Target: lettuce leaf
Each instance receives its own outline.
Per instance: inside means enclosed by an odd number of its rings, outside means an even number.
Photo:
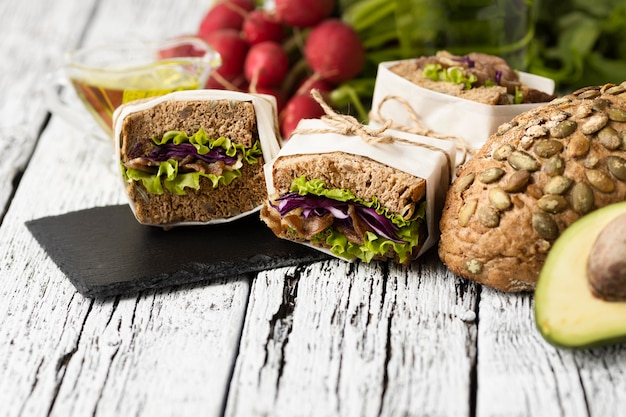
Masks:
[[[439,64],[426,64],[423,70],[423,76],[435,81],[444,81],[456,84],[464,84],[464,89],[467,90],[471,89],[473,84],[477,81],[477,77],[473,74],[470,74],[469,77],[465,76],[463,69],[459,67],[452,67],[444,68]]]
[[[168,131],[161,138],[153,137],[153,141],[157,146],[182,145],[190,144],[194,146],[198,155],[206,155],[217,149],[224,153],[231,158],[222,160],[232,162],[227,165],[231,169],[226,169],[219,175],[203,173],[198,171],[179,173],[179,165],[177,160],[172,158],[158,162],[158,170],[154,173],[132,168],[126,168],[122,162],[121,167],[123,177],[126,182],[141,181],[144,186],[149,193],[158,195],[163,194],[166,190],[173,194],[186,195],[186,189],[198,190],[200,186],[200,178],[204,177],[210,179],[214,189],[221,185],[227,186],[235,179],[241,177],[241,161],[251,164],[259,163],[259,158],[262,154],[259,141],[255,141],[251,148],[246,148],[241,144],[236,144],[226,137],[220,137],[216,139],[209,138],[204,130],[202,128],[189,137],[185,132],[177,131]],[[188,153],[187,149],[182,153]]]
[[[383,237],[371,232],[366,232],[363,244],[358,244],[351,242],[341,233],[332,227],[326,229],[312,238],[310,242],[318,244],[325,243],[334,255],[348,259],[359,259],[365,262],[369,262],[377,256],[385,256],[391,248],[397,254],[400,264],[410,261],[413,253],[413,249],[419,245],[419,228],[425,218],[426,202],[422,202],[411,218],[407,219],[392,213],[381,205],[375,197],[370,202],[357,197],[349,190],[326,188],[324,181],[316,179],[307,180],[303,175],[292,182],[291,191],[303,195],[311,194],[320,197],[324,197],[341,202],[348,202],[356,204],[361,204],[367,207],[375,208],[376,212],[384,216],[390,220],[397,226],[396,235],[399,239],[393,240]]]

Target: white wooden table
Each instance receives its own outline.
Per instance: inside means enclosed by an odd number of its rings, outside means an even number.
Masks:
[[[547,344],[535,329],[532,295],[507,295],[458,279],[444,268],[433,251],[407,270],[382,264],[350,264],[334,260],[168,290],[153,291],[106,301],[93,301],[80,295],[45,253],[23,224],[32,219],[126,201],[111,166],[111,145],[90,139],[47,111],[41,92],[44,75],[60,63],[65,50],[121,36],[166,37],[194,31],[209,3],[197,0],[83,0],[79,1],[11,0],[0,2],[0,236],[0,416],[295,416],[550,416],[620,416],[626,413],[626,346],[618,346],[590,351],[559,350]]]

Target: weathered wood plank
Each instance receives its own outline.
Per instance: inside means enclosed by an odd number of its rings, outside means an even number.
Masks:
[[[475,349],[475,286],[461,281],[447,273],[432,252],[422,263],[403,270],[395,266],[354,264],[334,260],[301,268],[271,271],[259,274],[253,285],[237,363],[229,396],[227,416],[271,415],[276,416],[363,416],[426,415],[455,416],[470,415],[470,397]]]
[[[69,2],[64,3],[56,2],[23,2],[5,1],[0,4],[0,27],[2,27],[2,40],[0,48],[0,153],[2,160],[0,167],[0,220],[14,192],[14,183],[18,180],[32,152],[47,114],[41,92],[45,73],[62,58],[62,51],[73,48],[80,36],[82,24],[86,22],[93,5],[93,1]]]
[[[610,348],[578,351],[556,348],[544,341],[535,326],[533,294],[504,294],[484,287],[481,292],[479,307],[477,384],[477,416],[594,416],[621,415],[626,405],[626,399],[623,394],[626,382],[626,346],[618,346]]]
[[[0,227],[0,385],[3,401],[0,414],[8,416],[156,415],[160,414],[221,415],[239,339],[249,288],[248,277],[235,277],[210,284],[161,292],[150,291],[133,298],[94,302],[79,295],[37,244],[24,225],[25,220],[101,205],[123,203],[125,199],[110,144],[89,139],[54,115],[43,133]],[[49,21],[47,16],[59,18],[55,30],[69,38],[53,47],[45,62],[35,62],[31,77],[39,77],[56,65],[67,45],[77,43],[88,18],[94,19],[86,42],[100,42],[114,30],[119,38],[123,31],[131,29],[148,38],[170,36],[196,24],[208,5],[196,0],[174,2],[160,1],[143,2],[121,0],[101,2],[92,17],[86,2],[75,3],[86,8],[83,13],[57,2],[41,9],[41,15],[31,16],[33,5],[25,4],[17,22],[32,21],[34,25]],[[30,109],[23,109],[31,118],[40,107],[45,113],[40,96],[36,95]],[[8,81],[18,85],[20,78],[13,74]]]

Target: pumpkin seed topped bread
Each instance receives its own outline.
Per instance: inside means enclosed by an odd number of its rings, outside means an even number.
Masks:
[[[439,247],[440,258],[457,275],[503,291],[516,292],[533,290],[547,254],[556,238],[571,224],[587,213],[610,204],[626,200],[626,81],[620,85],[610,84],[598,87],[588,87],[521,114],[501,127],[468,162],[457,171],[457,177],[449,189],[440,224],[441,236]]]

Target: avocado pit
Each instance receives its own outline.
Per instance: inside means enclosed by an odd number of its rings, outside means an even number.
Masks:
[[[607,301],[626,301],[626,214],[622,214],[614,219],[600,232],[591,249],[587,265],[587,276],[590,289],[594,296]]]

